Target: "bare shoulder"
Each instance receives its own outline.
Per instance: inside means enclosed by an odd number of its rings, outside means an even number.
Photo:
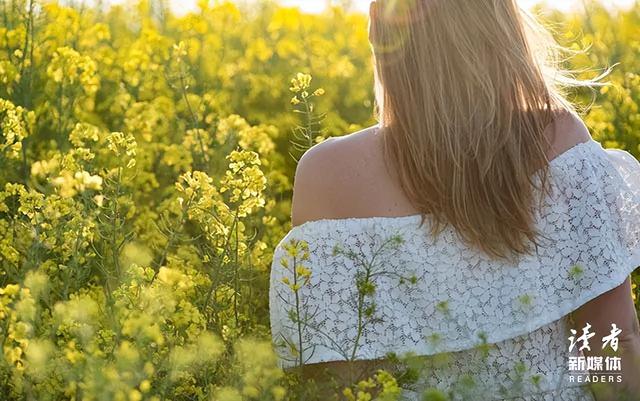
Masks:
[[[547,132],[550,138],[551,148],[548,158],[552,159],[563,153],[579,143],[586,142],[592,139],[589,130],[583,121],[576,113],[569,111],[561,111],[555,119],[553,124],[548,127]]]
[[[330,217],[332,213],[332,206],[337,201],[344,182],[360,158],[367,153],[372,146],[374,140],[373,135],[378,127],[374,126],[342,137],[333,137],[313,146],[302,156],[297,165],[294,182],[292,209],[292,223],[294,227],[307,221]]]

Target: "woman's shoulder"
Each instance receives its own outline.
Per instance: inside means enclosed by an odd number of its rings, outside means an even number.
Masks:
[[[365,175],[375,174],[379,160],[379,147],[380,143],[377,126],[373,126],[341,137],[332,137],[311,147],[300,159],[297,166],[294,181],[292,212],[292,221],[294,226],[306,221],[324,218],[332,216],[335,205],[344,200],[344,196],[365,179]]]
[[[551,146],[547,155],[548,159],[552,160],[579,144],[593,140],[592,139],[590,132],[586,125],[577,113],[569,110],[564,110],[556,113],[553,123],[548,126],[546,134]]]
[[[353,133],[342,136],[330,137],[321,142],[314,145],[307,150],[300,159],[296,171],[296,181],[300,178],[318,178],[318,170],[325,172],[330,172],[354,161],[354,154],[364,153],[379,143],[378,126],[373,126]]]

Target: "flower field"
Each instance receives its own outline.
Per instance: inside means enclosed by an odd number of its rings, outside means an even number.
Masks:
[[[303,381],[298,371],[284,372],[277,367],[269,333],[268,282],[273,249],[288,230],[292,182],[297,159],[307,148],[329,136],[343,135],[374,124],[371,54],[367,38],[367,16],[334,8],[320,15],[305,14],[267,2],[245,8],[226,2],[200,1],[200,12],[174,16],[163,1],[144,0],[110,8],[28,0],[0,0],[0,347],[0,400],[186,401],[191,400],[313,400],[315,384]],[[582,78],[591,78],[618,62],[607,79],[612,83],[594,93],[585,89],[568,95],[584,106],[584,117],[596,141],[640,155],[640,7],[614,14],[590,2],[588,9],[573,14],[545,13],[560,43],[580,52],[566,62]],[[349,400],[396,400],[402,380],[382,371],[368,380],[335,390],[335,396]],[[435,390],[428,399],[447,399]]]

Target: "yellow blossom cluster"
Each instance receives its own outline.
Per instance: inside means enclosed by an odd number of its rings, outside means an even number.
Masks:
[[[80,171],[72,174],[70,171],[63,171],[61,175],[52,180],[53,185],[59,188],[59,192],[62,197],[72,197],[79,193],[89,190],[100,191],[102,188],[103,179],[98,175],[92,175],[85,171]]]
[[[281,266],[288,271],[289,275],[283,277],[281,281],[291,289],[292,291],[297,293],[303,286],[309,285],[312,273],[309,269],[302,264],[302,263],[310,260],[309,245],[305,240],[292,240],[283,245],[289,257],[280,259]],[[291,265],[289,262],[291,260]]]
[[[235,206],[237,217],[245,217],[265,205],[265,200],[263,196],[263,192],[266,187],[266,178],[260,168],[261,162],[257,153],[250,151],[233,151],[226,157],[229,161],[229,167],[220,183],[220,193],[230,192],[229,202]]]
[[[134,136],[131,134],[125,134],[121,132],[113,132],[107,136],[107,148],[113,153],[115,158],[119,160],[121,164],[129,168],[135,167],[136,161],[135,157],[136,155],[137,143]]]
[[[310,97],[316,97],[324,95],[325,93],[324,89],[319,88],[310,93],[309,92],[311,85],[312,78],[311,75],[302,73],[297,73],[296,77],[291,80],[291,84],[290,91],[296,94],[291,100],[292,105],[297,105],[303,102],[308,102]]]
[[[400,395],[401,390],[395,378],[388,372],[384,370],[379,370],[373,377],[360,381],[352,387],[348,387],[343,390],[343,394],[347,401],[372,401],[397,400]]]
[[[74,49],[67,47],[60,47],[54,53],[51,61],[47,68],[47,75],[53,82],[64,85],[73,85],[77,84],[81,86],[84,92],[88,95],[92,95],[98,90],[99,82],[97,75],[97,67],[95,62],[87,56],[82,56]]]
[[[13,159],[18,159],[22,157],[22,141],[29,136],[30,131],[35,123],[35,112],[26,110],[20,106],[15,106],[12,102],[0,98],[0,131],[2,135],[2,142],[0,142],[0,157],[4,156]]]

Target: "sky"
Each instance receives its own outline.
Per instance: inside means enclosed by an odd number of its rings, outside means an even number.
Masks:
[[[332,0],[279,0],[283,5],[297,6],[305,11],[312,12],[321,12],[326,6],[327,2]],[[563,10],[569,10],[576,7],[580,7],[582,0],[518,0],[525,6],[530,7],[538,3],[544,3]],[[194,9],[195,0],[171,0],[172,8],[178,13],[184,13]],[[605,5],[613,7],[625,7],[633,4],[636,0],[599,0]],[[354,0],[354,4],[357,10],[367,11],[371,0]]]

